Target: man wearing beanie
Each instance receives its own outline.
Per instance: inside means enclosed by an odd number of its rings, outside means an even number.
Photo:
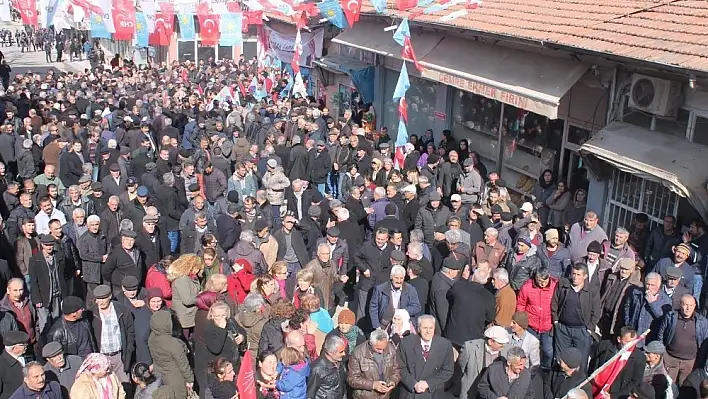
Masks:
[[[62,303],[62,317],[54,322],[47,335],[47,341],[61,343],[64,355],[76,355],[84,358],[97,350],[96,342],[88,322],[83,316],[84,308],[84,303],[82,299],[74,296],[69,296],[64,299]]]
[[[517,239],[516,251],[510,251],[506,259],[506,268],[509,272],[509,282],[512,289],[517,293],[525,282],[529,280],[534,273],[542,266],[541,260],[536,253],[537,248],[532,244],[529,236],[521,233]]]
[[[652,270],[660,274],[665,281],[668,278],[666,272],[669,267],[678,267],[683,273],[679,283],[690,291],[688,292],[693,294],[693,281],[696,274],[696,266],[689,263],[692,258],[692,248],[687,244],[681,243],[673,247],[673,256],[660,259]]]
[[[596,241],[601,244],[607,241],[608,237],[602,228],[598,225],[599,219],[596,213],[592,211],[588,211],[585,215],[584,220],[576,223],[571,226],[568,236],[571,262],[575,263],[582,260],[587,255],[587,247],[591,242]]]
[[[563,398],[572,389],[576,387],[587,378],[587,375],[580,366],[583,360],[581,352],[576,348],[570,347],[557,354],[557,363],[552,370],[544,379],[544,396],[548,398]],[[587,383],[581,389],[587,393],[588,397],[592,397],[591,388],[591,384]]]
[[[593,241],[588,245],[586,250],[587,254],[581,261],[587,265],[588,271],[588,278],[590,283],[599,289],[604,281],[607,274],[612,272],[613,267],[614,266],[603,258],[602,259],[603,247],[599,242]]]
[[[540,340],[527,331],[529,320],[526,312],[515,312],[512,316],[510,326],[511,333],[510,336],[510,344],[523,349],[527,356],[527,362],[526,366],[529,368],[535,367],[540,365]]]
[[[345,340],[347,347],[342,361],[346,363],[349,357],[354,350],[354,348],[365,342],[366,338],[363,332],[356,324],[356,316],[353,311],[347,308],[343,308],[339,313],[337,317],[337,327],[328,333],[326,339],[333,334]]]

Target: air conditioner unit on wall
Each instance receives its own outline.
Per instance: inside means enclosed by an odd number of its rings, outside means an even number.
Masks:
[[[633,76],[631,89],[629,95],[629,106],[633,108],[660,116],[668,117],[675,116],[678,107],[681,94],[681,86],[680,82],[635,73]]]

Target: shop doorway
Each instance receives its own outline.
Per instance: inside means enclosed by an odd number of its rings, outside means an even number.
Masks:
[[[565,181],[569,189],[573,193],[579,189],[583,189],[587,191],[589,187],[588,172],[583,159],[578,153],[572,150],[566,149],[563,159],[564,164],[562,169],[565,175]]]

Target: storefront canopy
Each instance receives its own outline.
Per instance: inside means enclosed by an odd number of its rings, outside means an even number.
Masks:
[[[569,60],[564,60],[538,54],[451,37],[446,37],[431,51],[422,57],[422,65],[427,68],[422,76],[443,83],[542,115],[556,120],[560,100],[584,73],[589,65]],[[415,40],[412,45],[417,49]]]
[[[708,156],[708,147],[693,143],[681,138],[643,128],[623,122],[613,122],[596,134],[580,147],[582,154],[591,154],[621,170],[655,182],[659,182],[681,196],[686,197],[693,207],[707,220],[708,212],[708,170],[705,166],[705,160]]]
[[[367,63],[348,57],[339,55],[329,55],[313,62],[323,68],[331,71],[343,73],[349,76],[356,87],[364,102],[373,102],[374,96],[375,68]]]
[[[402,46],[393,40],[393,31],[384,31],[385,25],[371,22],[359,21],[353,27],[347,29],[331,41],[333,42],[382,55],[401,59]],[[442,36],[430,32],[420,33],[411,31],[411,40],[416,56],[419,60],[427,54],[442,40]]]

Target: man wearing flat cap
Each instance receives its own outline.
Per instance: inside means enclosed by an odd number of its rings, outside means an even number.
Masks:
[[[503,357],[511,349],[509,333],[502,326],[492,326],[484,331],[484,337],[472,340],[466,341],[461,348],[457,361],[463,374],[461,378],[461,389],[460,398],[476,398],[477,392],[475,383],[478,378],[491,363]]]
[[[61,300],[68,295],[69,286],[74,276],[73,271],[66,268],[63,253],[56,251],[56,241],[50,234],[40,235],[40,250],[30,258],[28,270],[28,274],[31,278],[30,283],[30,294],[31,300],[38,310],[38,325],[41,332],[46,324],[51,324],[52,320],[58,318],[61,312]]]
[[[111,285],[114,295],[119,295],[122,291],[122,285],[123,278],[129,275],[136,277],[141,282],[144,275],[145,268],[144,259],[144,254],[134,245],[138,234],[133,231],[129,230],[122,230],[120,234],[121,246],[113,248],[107,258],[102,271],[103,281],[107,284]]]
[[[26,363],[24,356],[27,348],[28,335],[21,331],[9,331],[2,337],[4,349],[0,355],[0,399],[7,399],[23,384],[23,368]]]
[[[673,256],[660,259],[652,270],[658,273],[666,280],[666,270],[671,267],[677,267],[683,272],[679,283],[689,290],[690,292],[698,297],[699,293],[693,292],[694,286],[693,281],[697,271],[696,265],[691,264],[690,262],[693,257],[693,250],[689,244],[681,243],[673,247]]]
[[[144,256],[146,266],[154,264],[172,253],[170,243],[168,236],[168,232],[163,231],[158,223],[159,217],[155,215],[146,215],[143,216],[139,231],[136,239],[135,246]],[[135,230],[138,230],[137,225]]]
[[[110,195],[120,195],[125,191],[127,183],[127,176],[123,175],[120,167],[118,163],[114,163],[109,166],[110,175],[105,176],[102,180],[102,183],[106,192]]]
[[[147,291],[139,285],[138,279],[134,276],[129,275],[124,277],[121,285],[122,287],[122,292],[115,296],[114,300],[125,307],[127,309],[135,316],[136,312],[145,306],[145,300],[147,296]]]
[[[47,380],[51,381],[55,381],[59,383],[65,395],[67,398],[75,381],[77,372],[83,361],[81,357],[74,355],[65,354],[61,344],[57,342],[50,342],[42,348],[42,356],[47,362],[44,367]]]
[[[135,349],[134,317],[119,301],[112,301],[112,289],[107,285],[99,285],[94,290],[95,304],[87,306],[87,317],[92,327],[99,352],[107,356],[110,361],[111,369],[123,384],[129,381],[128,374],[133,361]],[[134,281],[127,276],[126,284],[134,284]]]
[[[643,380],[643,385],[651,386],[654,390],[655,398],[666,398],[667,390],[672,386],[673,382],[669,376],[663,361],[663,357],[666,351],[665,346],[660,341],[654,340],[645,345],[643,349],[646,361]],[[678,397],[678,389],[672,389],[673,397]]]
[[[323,196],[325,193],[325,189],[328,176],[332,169],[332,160],[324,140],[317,140],[315,151],[310,151],[308,163],[309,179],[316,187]]]
[[[444,260],[441,268],[433,277],[431,281],[428,307],[432,316],[434,316],[437,322],[436,326],[436,330],[441,333],[445,330],[446,324],[448,319],[449,303],[447,299],[447,293],[453,285],[464,266],[463,264],[452,257],[449,257]]]
[[[93,333],[91,329],[90,325],[84,316],[84,303],[82,299],[74,296],[67,296],[62,303],[62,317],[54,322],[47,334],[47,341],[60,343],[65,355],[74,355],[84,358],[97,349]]]
[[[680,283],[683,276],[683,272],[680,268],[672,266],[667,268],[665,271],[664,282],[662,289],[672,300],[673,310],[679,310],[681,305],[681,298],[687,294],[692,294],[692,290],[690,290]]]

